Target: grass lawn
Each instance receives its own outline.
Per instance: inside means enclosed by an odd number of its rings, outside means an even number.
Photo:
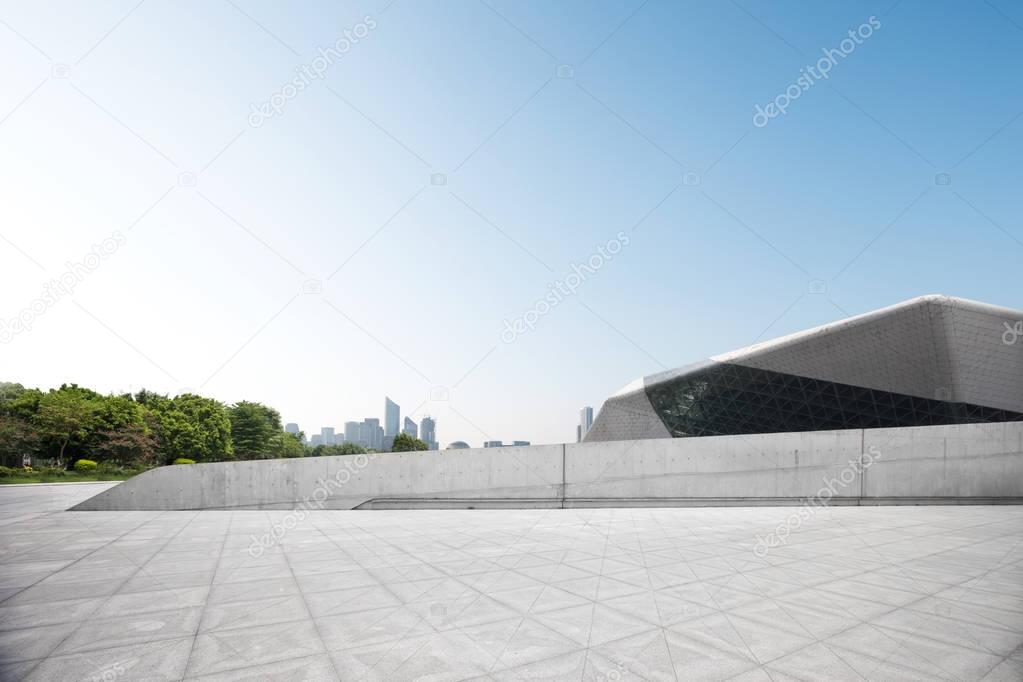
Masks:
[[[82,473],[69,471],[62,475],[35,473],[30,475],[8,476],[0,477],[0,485],[11,484],[54,483],[113,481],[124,480],[138,474],[134,473]]]

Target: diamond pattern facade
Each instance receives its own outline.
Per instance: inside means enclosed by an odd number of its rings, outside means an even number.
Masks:
[[[633,383],[606,401],[586,438],[587,442],[655,438],[1018,421],[1023,420],[1023,342],[1009,343],[1004,332],[1023,320],[1023,311],[938,295],[920,297],[886,308],[714,357],[702,363],[646,377]]]
[[[868,428],[881,428],[1012,421],[1023,421],[1023,414],[989,407],[916,397],[730,364],[717,364],[695,373],[649,387],[647,393],[651,404],[673,437],[746,434]]]

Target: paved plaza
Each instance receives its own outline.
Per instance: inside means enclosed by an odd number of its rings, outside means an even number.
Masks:
[[[0,488],[0,679],[7,680],[702,680],[1023,680],[1023,508],[1013,506],[959,507],[856,507],[821,509],[802,522],[785,521],[795,508],[728,508],[474,511],[340,511],[64,512],[57,509],[104,489],[101,485]],[[785,542],[761,542],[783,523]]]

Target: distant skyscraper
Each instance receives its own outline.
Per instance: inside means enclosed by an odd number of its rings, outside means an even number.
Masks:
[[[321,427],[321,440],[324,445],[332,445],[336,444],[335,433],[335,429],[332,427]]]
[[[367,445],[365,446],[379,451],[382,447],[384,432],[380,425],[380,420],[377,418],[366,418],[362,423],[360,431],[361,435],[360,439]]]
[[[577,432],[578,437],[576,441],[581,442],[593,424],[593,408],[589,406],[585,406],[580,411],[580,419],[579,428]]]
[[[576,429],[576,443],[581,442],[582,437],[581,436],[581,425],[577,424]]]
[[[394,436],[398,434],[400,429],[400,406],[392,401],[389,397],[385,397],[385,420],[384,425],[385,431],[385,435]]]
[[[424,416],[421,421],[420,426],[420,438],[426,443],[430,450],[438,450],[439,446],[436,440],[436,423],[434,419],[428,416]]]
[[[322,436],[319,434],[314,434],[311,438],[310,444],[314,446],[322,444]]]
[[[300,430],[298,423],[287,423],[284,428],[285,432],[294,434],[298,434]]]
[[[419,438],[419,432],[418,425],[410,418],[406,416],[404,419],[404,423],[403,432],[415,438]]]
[[[353,421],[349,421],[344,424],[345,441],[354,443],[358,443],[361,441],[360,422]]]

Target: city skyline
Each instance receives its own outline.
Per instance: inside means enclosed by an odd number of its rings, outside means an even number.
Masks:
[[[389,395],[384,395],[384,403],[383,418],[377,418],[377,426],[383,425],[379,442],[383,448],[396,433],[406,433],[422,440],[429,445],[434,445],[429,449],[439,449],[444,445],[436,440],[436,420],[427,412],[420,410],[416,412],[422,415],[418,423],[408,415],[402,415],[401,404],[394,401]],[[294,433],[302,432],[308,444],[339,444],[343,442],[366,443],[366,435],[362,430],[365,420],[345,420],[334,426],[323,425],[306,428],[301,427],[302,421],[285,423],[285,430]],[[588,424],[592,425],[594,414],[593,407],[587,406],[577,411],[577,421],[574,442],[581,441],[580,430],[588,415]],[[522,439],[514,439],[505,443],[502,439],[482,438],[480,447],[493,447],[488,444],[529,445],[534,441]],[[472,438],[453,438],[450,442],[472,442]],[[324,436],[328,428],[332,438],[329,442]],[[389,432],[392,424],[400,425],[393,433]],[[568,437],[563,442],[573,442]],[[317,443],[312,443],[315,436]]]
[[[384,402],[384,427],[378,417],[367,417],[359,421],[345,420],[341,428],[334,426],[320,426],[317,431],[311,429],[307,431],[301,428],[300,422],[287,422],[284,427],[285,432],[304,434],[306,444],[314,446],[340,444],[346,442],[354,443],[377,450],[389,450],[395,436],[399,433],[406,433],[427,443],[429,449],[439,449],[439,444],[436,439],[436,420],[427,414],[423,415],[421,424],[416,422],[406,415],[399,431],[396,426],[401,418],[401,405],[385,395]]]
[[[1017,216],[1023,129],[1019,39],[1023,10],[1007,2],[950,4],[933,13],[921,2],[796,5],[759,3],[455,3],[438,12],[423,3],[359,0],[284,8],[265,3],[204,3],[185,13],[166,3],[97,2],[53,12],[32,2],[7,6],[0,29],[5,88],[0,89],[0,195],[5,211],[0,266],[0,377],[45,389],[73,382],[107,392],[201,393],[228,404],[247,399],[275,407],[286,419],[319,426],[379,412],[379,394],[399,395],[407,416],[435,415],[447,434],[479,443],[508,435],[538,443],[572,442],[579,405],[594,405],[638,377],[921,295],[940,293],[1014,307],[1023,237]],[[364,37],[301,92],[282,94],[282,87],[359,24]],[[817,60],[841,47],[844,55],[820,81]],[[421,328],[395,311],[412,293]],[[934,50],[934,37],[955,35],[955,49]]]

